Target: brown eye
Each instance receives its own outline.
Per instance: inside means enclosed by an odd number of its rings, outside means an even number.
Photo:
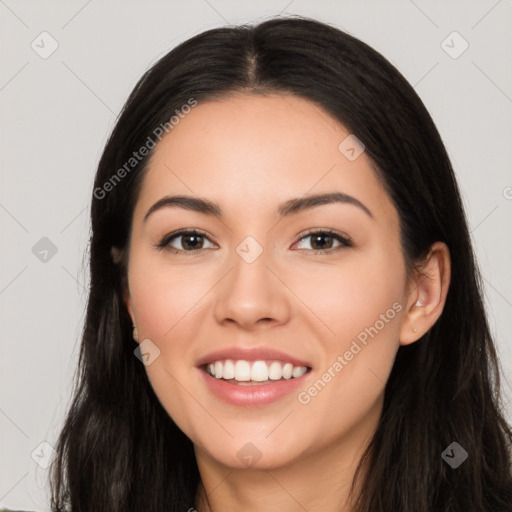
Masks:
[[[162,240],[157,246],[157,248],[167,250],[174,253],[187,252],[196,252],[205,248],[204,245],[205,240],[209,240],[205,233],[195,230],[181,230],[183,231],[176,232],[166,236]],[[182,247],[177,247],[171,244],[177,245]]]
[[[320,254],[333,251],[343,247],[352,247],[352,242],[348,238],[338,233],[331,231],[313,231],[302,237],[299,241],[299,244],[302,240],[311,239],[310,245],[312,250]],[[298,248],[302,250],[310,250],[310,249],[302,247]],[[338,246],[333,246],[337,240]]]

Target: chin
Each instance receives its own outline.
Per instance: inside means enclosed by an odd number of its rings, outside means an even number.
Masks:
[[[286,466],[292,463],[304,453],[303,443],[290,437],[286,431],[281,432],[281,436],[271,434],[269,438],[265,428],[265,433],[241,434],[234,437],[223,436],[223,443],[218,437],[214,439],[210,438],[204,443],[200,443],[200,449],[219,464],[229,468],[240,469],[273,470]]]

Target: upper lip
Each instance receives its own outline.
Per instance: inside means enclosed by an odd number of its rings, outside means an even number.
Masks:
[[[197,362],[198,367],[217,361],[226,359],[251,361],[264,360],[280,360],[291,363],[295,366],[302,366],[311,367],[310,363],[296,358],[278,350],[268,347],[256,347],[252,348],[232,347],[226,348],[211,352],[200,358]]]

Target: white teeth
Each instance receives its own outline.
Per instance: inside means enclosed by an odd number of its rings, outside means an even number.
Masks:
[[[215,361],[215,367],[214,369],[215,373],[215,377],[219,379],[223,377],[223,366],[221,361],[217,361],[216,363]]]
[[[286,379],[290,379],[292,376],[293,369],[293,365],[290,363],[286,363],[283,367],[283,378]]]
[[[236,378],[235,377],[235,366],[233,361],[231,360],[227,360],[224,362],[223,371],[223,378],[227,380]]]
[[[238,381],[251,381],[251,370],[250,366],[248,362],[243,360],[238,360],[235,365],[235,374],[234,378]]]
[[[269,371],[268,367],[264,361],[255,361],[252,366],[251,371],[251,380],[254,381],[260,382],[268,380],[269,375]]]
[[[305,367],[294,367],[292,372],[292,376],[295,378],[299,377],[305,374],[307,370],[307,368]]]
[[[268,375],[270,380],[277,380],[281,379],[283,375],[282,366],[279,362],[275,361],[271,363],[271,364],[268,371]]]
[[[292,378],[296,378],[305,374],[309,369],[305,366],[299,366],[295,367],[290,363],[283,363],[279,361],[266,361],[260,360],[252,362],[241,360],[236,361],[229,359],[224,361],[220,360],[210,363],[206,367],[207,373],[218,379],[233,380],[244,382],[252,381],[257,382],[264,382],[270,380],[275,381],[283,379],[287,380]]]

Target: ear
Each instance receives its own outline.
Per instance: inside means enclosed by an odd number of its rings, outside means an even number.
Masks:
[[[129,297],[129,293],[125,293],[127,294],[123,294],[123,302],[124,302],[129,313],[132,321],[132,323],[135,327],[137,324],[135,318],[135,314],[134,314],[130,296]]]
[[[136,325],[135,318],[131,301],[129,290],[128,281],[127,276],[125,271],[121,278],[121,282],[122,298],[130,315],[133,325]],[[112,246],[110,252],[114,263],[118,265],[123,261],[124,255],[123,251],[117,247]]]
[[[408,345],[420,339],[435,323],[443,311],[450,283],[451,273],[451,260],[449,250],[444,242],[436,242],[431,247],[420,269],[413,272],[413,276],[409,283],[409,292],[400,334],[400,345]]]

